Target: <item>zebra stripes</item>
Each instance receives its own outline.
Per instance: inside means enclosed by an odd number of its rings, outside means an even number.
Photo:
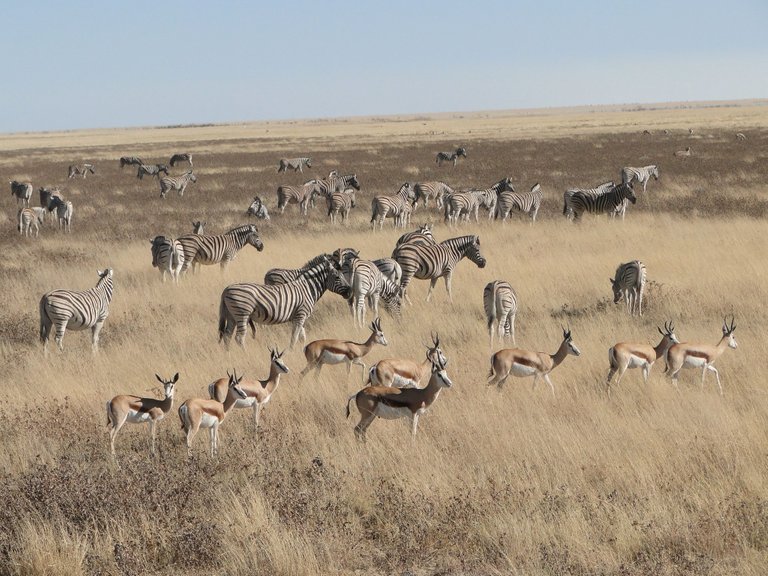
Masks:
[[[302,274],[298,279],[284,284],[264,285],[249,283],[232,284],[226,287],[221,294],[219,313],[219,341],[228,344],[234,331],[236,342],[243,347],[246,327],[250,326],[255,339],[256,324],[274,325],[289,322],[293,324],[290,348],[294,347],[300,336],[306,342],[305,322],[311,315],[317,302],[327,289],[348,299],[350,294],[350,287],[329,261],[325,260]]]
[[[189,182],[195,183],[197,179],[192,170],[190,170],[183,175],[176,177],[166,176],[160,179],[160,197],[164,199],[169,190],[176,190],[179,196],[183,196],[185,190]]]
[[[464,147],[459,147],[453,152],[438,152],[436,156],[436,162],[439,167],[445,162],[452,162],[454,168],[456,165],[459,157],[467,157],[466,151]]]
[[[643,262],[637,260],[620,264],[616,270],[614,277],[610,279],[614,296],[614,303],[618,303],[623,298],[626,303],[628,312],[633,316],[637,313],[637,315],[642,315],[642,303],[646,281],[646,268]]]
[[[71,201],[67,201],[56,195],[52,195],[47,208],[52,211],[56,210],[56,216],[58,220],[59,228],[71,233],[71,224],[74,211],[73,205]]]
[[[168,176],[169,174],[167,165],[162,164],[146,165],[142,164],[138,166],[137,173],[137,178],[141,180],[145,174],[153,177],[158,178],[161,172]]]
[[[505,223],[512,209],[529,215],[533,223],[536,221],[536,217],[542,201],[542,193],[540,185],[536,183],[529,192],[518,193],[513,191],[503,191],[498,196],[494,216],[495,220],[501,218]]]
[[[405,204],[411,204],[416,201],[412,186],[409,182],[405,182],[395,195],[382,195],[374,197],[371,204],[372,216],[370,222],[375,232],[377,221],[379,225],[379,229],[382,229],[384,221],[387,217],[391,217],[395,219],[394,224],[397,226],[400,216],[404,209]]]
[[[341,260],[341,271],[351,288],[351,294],[349,302],[356,326],[365,327],[366,301],[373,311],[375,317],[379,317],[378,308],[379,298],[383,301],[386,310],[395,316],[399,316],[401,304],[401,288],[384,276],[379,268],[374,262],[359,258],[356,252],[340,250],[334,253],[334,257]]]
[[[312,166],[310,157],[299,157],[301,158],[285,159],[281,159],[279,162],[279,167],[277,171],[278,173],[285,172],[289,169],[291,169],[295,172],[303,172],[303,167],[305,166],[311,168]]]
[[[426,223],[415,230],[404,234],[396,241],[396,248],[404,244],[436,244],[430,224]]]
[[[337,170],[332,170],[329,174],[327,178],[315,180],[315,188],[311,191],[309,201],[314,209],[315,203],[315,195],[324,196],[326,200],[335,192],[342,192],[352,189],[358,191],[360,190],[360,185],[358,180],[356,174],[339,175]]]
[[[94,168],[92,164],[83,164],[82,166],[78,165],[70,165],[68,171],[68,179],[71,179],[76,176],[82,176],[84,180],[88,173],[95,174]]]
[[[63,352],[63,339],[66,328],[77,331],[90,328],[92,332],[92,348],[95,353],[98,349],[99,335],[105,321],[109,314],[109,309],[114,289],[112,269],[107,269],[98,272],[99,279],[95,287],[86,291],[74,291],[62,289],[49,292],[43,295],[39,303],[40,321],[40,339],[44,346],[44,350],[46,354],[52,326],[55,330],[55,340],[59,348]]]
[[[253,200],[246,212],[247,217],[254,216],[258,219],[269,221],[270,217],[266,206],[263,202],[260,197],[256,196]]]
[[[348,219],[351,208],[356,207],[355,189],[351,189],[340,192],[333,192],[327,198],[328,214],[332,224],[335,224],[337,216],[341,213],[342,223],[346,223]]]
[[[321,254],[309,260],[303,267],[296,269],[286,269],[276,268],[268,270],[264,278],[264,284],[271,285],[282,284],[296,280],[310,269],[330,259],[332,255],[326,254]]]
[[[417,205],[420,199],[426,209],[433,197],[439,210],[443,207],[444,198],[453,194],[454,190],[449,186],[443,182],[439,181],[429,181],[431,182],[415,183],[414,190]]]
[[[174,240],[161,235],[150,240],[152,257],[152,266],[158,269],[161,275],[162,282],[165,282],[166,273],[168,273],[174,283],[178,284],[179,278],[184,262],[184,249],[182,245],[178,240]]]
[[[58,188],[50,189],[42,187],[39,190],[40,203],[41,207],[45,208],[51,216],[51,220],[55,218],[54,211],[56,207],[56,203],[62,201],[61,193]]]
[[[500,280],[495,280],[486,285],[483,292],[483,306],[485,311],[490,343],[492,349],[494,334],[493,325],[496,321],[499,339],[503,341],[506,338],[510,337],[515,346],[515,319],[518,308],[517,298],[516,294],[508,282]]]
[[[574,215],[572,204],[572,198],[577,193],[583,193],[584,195],[596,197],[610,191],[615,185],[614,181],[609,181],[590,189],[577,188],[569,189],[564,192],[564,201],[563,214],[568,220],[573,219]]]
[[[185,162],[190,166],[190,173],[193,167],[192,157],[192,153],[179,153],[172,155],[169,161],[169,166],[173,167],[178,163]]]
[[[510,178],[504,178],[490,187],[484,190],[473,190],[462,192],[458,192],[445,199],[444,206],[445,222],[456,224],[461,216],[467,221],[473,213],[477,223],[479,219],[478,215],[480,206],[482,206],[489,211],[489,219],[494,216],[498,195],[506,191],[515,192]]]
[[[26,207],[19,209],[17,216],[19,233],[29,238],[33,225],[35,229],[35,237],[39,236],[39,226],[43,224],[46,211],[46,209],[41,207]]]
[[[143,160],[138,157],[132,156],[124,156],[120,158],[120,166],[121,170],[125,165],[140,165],[144,164]]]
[[[402,268],[396,260],[392,258],[383,258],[372,261],[382,273],[385,278],[399,286],[402,278]]]
[[[11,189],[11,196],[15,196],[17,199],[17,204],[21,201],[22,207],[29,206],[33,190],[32,184],[28,182],[20,182],[13,180],[9,182]]]
[[[570,205],[573,211],[575,221],[580,221],[582,214],[586,212],[595,214],[619,212],[624,200],[626,199],[635,204],[637,199],[631,185],[623,184],[618,184],[609,191],[596,196],[581,192],[577,192],[572,195],[570,199]]]
[[[298,204],[301,214],[306,216],[309,202],[316,190],[319,180],[312,179],[299,186],[282,186],[278,187],[277,192],[278,209],[283,213],[288,204],[293,203]]]
[[[636,168],[637,167],[624,167],[621,171],[621,179],[622,183],[631,185],[635,180],[643,185],[643,192],[645,193],[647,184],[652,175],[656,181],[659,179],[659,170],[657,165],[648,165],[648,166]]]
[[[227,267],[228,263],[234,259],[239,251],[247,244],[255,247],[260,253],[264,247],[256,226],[251,223],[234,228],[223,234],[217,235],[208,235],[194,234],[182,236],[177,239],[183,247],[184,255],[184,262],[181,270],[182,274],[191,266],[220,264],[222,271]]]

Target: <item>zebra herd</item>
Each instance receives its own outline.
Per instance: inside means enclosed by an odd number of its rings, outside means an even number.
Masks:
[[[63,198],[61,191],[57,188],[51,189],[42,187],[39,189],[40,207],[29,207],[33,189],[32,183],[20,183],[16,181],[11,181],[11,194],[17,197],[17,202],[21,201],[22,207],[18,210],[16,222],[19,234],[29,237],[34,226],[36,238],[39,234],[40,226],[44,224],[46,214],[50,214],[58,221],[59,229],[64,232],[71,233],[71,225],[74,212],[74,206],[72,202]]]
[[[197,179],[193,171],[192,153],[175,153],[170,158],[168,163],[147,163],[139,157],[133,156],[122,156],[119,161],[121,170],[124,166],[137,166],[136,178],[143,181],[144,176],[149,176],[159,181],[160,189],[160,197],[164,199],[169,191],[176,191],[179,196],[183,196],[185,190],[190,182],[195,183]],[[170,175],[168,166],[173,167],[180,163],[185,163],[189,166],[189,170],[182,174],[177,176]]]

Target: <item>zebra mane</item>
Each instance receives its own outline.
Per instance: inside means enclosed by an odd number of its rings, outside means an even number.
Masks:
[[[307,270],[320,264],[326,261],[330,261],[330,255],[324,253],[319,255],[318,255],[313,258],[305,263],[301,268],[303,270]]]
[[[244,224],[231,229],[224,233],[224,235],[236,235],[244,233],[258,233],[257,227],[253,224]]]
[[[447,239],[439,243],[439,245],[452,248],[463,247],[469,244],[479,240],[478,235],[465,235],[467,236],[456,237]]]

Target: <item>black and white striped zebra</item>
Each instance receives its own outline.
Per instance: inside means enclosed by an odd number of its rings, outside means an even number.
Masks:
[[[71,201],[65,200],[59,196],[52,195],[49,204],[49,210],[55,210],[60,230],[71,233],[71,226],[74,210],[73,204]]]
[[[17,216],[18,226],[19,233],[29,237],[32,231],[33,226],[35,229],[35,237],[39,236],[39,228],[44,222],[46,209],[41,207],[25,207],[19,209]]]
[[[86,164],[80,165],[70,165],[68,171],[68,179],[73,179],[71,178],[78,176],[82,176],[84,180],[88,173],[95,174],[95,170],[93,164]]]
[[[358,180],[356,174],[339,175],[337,170],[332,170],[329,174],[327,178],[315,180],[315,186],[310,195],[310,203],[314,209],[315,203],[315,196],[321,196],[327,199],[335,192],[341,192],[352,189],[357,191],[361,188]]]
[[[405,182],[395,195],[380,195],[373,198],[371,206],[372,216],[370,222],[374,231],[376,228],[376,222],[382,230],[384,221],[388,217],[393,218],[396,226],[398,223],[398,218],[402,212],[405,204],[412,204],[416,201],[412,186],[409,182]]]
[[[617,268],[614,277],[610,279],[611,284],[614,296],[614,303],[618,303],[622,299],[626,300],[627,310],[633,317],[636,313],[642,316],[642,302],[645,290],[646,278],[646,267],[643,262],[637,260],[620,264]]]
[[[432,233],[432,227],[427,222],[415,230],[403,234],[396,242],[396,248],[402,245],[411,243],[416,244],[435,244],[436,242]]]
[[[344,254],[334,253],[334,257],[341,262],[341,271],[351,288],[351,295],[349,301],[356,326],[365,327],[366,301],[373,311],[375,317],[379,317],[378,308],[379,298],[383,301],[386,310],[394,316],[399,316],[401,307],[401,287],[384,276],[379,268],[374,262],[359,258],[356,252],[347,250]]]
[[[520,193],[509,191],[501,192],[498,196],[494,216],[495,220],[501,218],[505,223],[509,215],[512,210],[528,214],[534,223],[542,201],[542,193],[540,185],[536,183],[529,192],[524,192]]]
[[[236,342],[244,347],[244,338],[247,326],[251,326],[252,334],[255,339],[256,324],[264,324],[271,325],[291,322],[293,326],[290,347],[292,349],[300,337],[306,343],[306,335],[304,324],[311,315],[317,302],[328,289],[348,300],[351,290],[339,271],[334,268],[328,260],[324,261],[304,272],[298,279],[284,284],[266,285],[251,283],[232,284],[226,287],[221,295],[219,313],[219,341],[228,344],[234,331]]]
[[[294,203],[298,204],[301,214],[306,216],[309,203],[320,181],[316,179],[312,179],[299,186],[291,186],[289,185],[279,186],[277,190],[277,207],[281,214],[283,213],[288,204]]]
[[[310,168],[312,167],[311,161],[311,157],[299,157],[301,158],[284,159],[280,159],[279,164],[278,173],[286,172],[288,168],[291,169],[295,172],[299,172],[303,173],[303,166]]]
[[[492,348],[494,335],[493,324],[497,323],[497,331],[500,341],[511,337],[512,344],[516,346],[515,337],[515,322],[518,306],[516,293],[508,282],[501,280],[494,280],[485,286],[483,294],[483,305],[486,317],[491,349]]]
[[[192,157],[192,153],[177,153],[172,155],[169,161],[169,166],[173,167],[178,163],[185,162],[189,165],[191,173],[193,166]]]
[[[142,164],[138,166],[137,173],[137,178],[141,180],[145,174],[159,179],[161,172],[168,176],[169,174],[168,170],[168,166],[164,164],[158,164],[148,165]]]
[[[32,184],[28,182],[19,182],[15,180],[11,180],[9,183],[11,187],[11,196],[15,196],[17,199],[17,204],[21,202],[22,207],[28,207],[30,203],[33,190]]]
[[[261,252],[264,247],[256,226],[252,224],[246,224],[232,229],[223,234],[213,235],[194,234],[182,236],[177,239],[184,248],[184,261],[181,272],[184,273],[190,266],[209,265],[219,264],[222,271],[227,267],[228,263],[234,259],[239,251],[247,244],[251,245]]]
[[[476,234],[448,239],[436,245],[406,244],[400,247],[396,259],[401,266],[403,273],[401,281],[401,286],[405,297],[409,283],[414,278],[430,280],[430,286],[426,300],[430,299],[433,289],[439,278],[443,277],[450,300],[452,301],[452,293],[451,284],[453,271],[460,260],[467,257],[480,268],[485,268],[486,260],[480,252],[480,239]]]
[[[269,285],[283,284],[297,279],[310,269],[332,258],[330,254],[321,254],[306,262],[301,268],[295,269],[290,269],[274,268],[267,271],[264,278],[264,284]]]
[[[192,223],[193,229],[193,233],[196,234],[204,234],[204,228],[207,223],[208,222],[202,221],[193,221]]]
[[[489,211],[489,219],[494,216],[498,195],[506,191],[515,192],[510,178],[504,178],[490,187],[484,190],[472,190],[461,192],[457,192],[445,198],[444,207],[445,222],[456,224],[461,217],[468,221],[473,213],[475,221],[479,222],[479,208],[482,207]]]
[[[577,192],[572,195],[570,199],[570,204],[573,211],[575,221],[580,221],[582,214],[586,212],[594,214],[613,213],[618,212],[622,205],[625,199],[629,200],[633,205],[638,201],[631,185],[620,183],[615,186],[609,191],[596,196],[581,192]]]
[[[98,349],[99,335],[105,321],[109,314],[109,309],[114,289],[112,269],[107,269],[98,272],[99,280],[94,288],[84,291],[76,291],[61,289],[52,291],[43,295],[39,303],[40,321],[40,339],[43,344],[46,353],[52,327],[56,330],[54,337],[59,349],[63,351],[63,337],[67,328],[77,331],[90,328],[92,332],[92,348],[95,353]]]
[[[417,183],[413,186],[417,205],[420,199],[426,209],[430,200],[434,198],[438,209],[442,209],[444,198],[453,194],[454,190],[444,182],[438,181],[431,181],[427,182]]]
[[[621,171],[621,181],[625,184],[632,184],[636,181],[642,184],[644,194],[646,191],[646,186],[652,176],[655,180],[659,180],[659,170],[657,165],[649,165],[642,167],[624,167]]]
[[[381,258],[373,261],[374,263],[388,280],[399,286],[402,278],[402,269],[399,263],[393,258]]]
[[[165,198],[168,191],[171,190],[176,190],[179,196],[183,196],[185,190],[189,182],[196,183],[197,179],[192,170],[189,171],[177,177],[165,176],[160,179],[160,185],[161,189],[160,194],[160,198]]]
[[[121,170],[125,165],[136,165],[136,166],[144,164],[143,160],[141,158],[132,156],[124,156],[120,158],[120,166]]]
[[[613,181],[609,181],[590,189],[576,188],[569,189],[564,192],[564,198],[563,215],[569,220],[573,219],[574,215],[572,204],[572,198],[577,193],[581,193],[588,196],[596,197],[608,192],[614,188],[615,184]]]
[[[49,213],[52,220],[56,218],[55,210],[58,202],[63,200],[60,190],[57,188],[50,189],[43,187],[39,188],[40,205]]]
[[[333,192],[327,198],[328,214],[332,224],[335,224],[337,216],[341,213],[342,223],[347,222],[350,212],[356,205],[355,189],[349,189],[341,192]]]
[[[184,249],[181,243],[177,240],[160,235],[150,240],[152,257],[152,266],[158,269],[161,275],[162,282],[165,282],[166,273],[169,274],[173,282],[178,284],[179,278],[184,262]]]
[[[467,158],[466,149],[462,147],[458,147],[454,152],[438,152],[436,156],[436,162],[439,167],[445,162],[452,162],[454,168],[456,165],[459,157]]]
[[[260,197],[256,196],[253,200],[246,212],[246,215],[250,217],[253,216],[260,220],[270,221],[270,217],[266,206],[263,202]]]

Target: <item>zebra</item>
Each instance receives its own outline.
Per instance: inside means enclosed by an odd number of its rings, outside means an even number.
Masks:
[[[308,205],[312,196],[313,196],[320,180],[312,179],[299,186],[280,186],[277,190],[277,194],[278,208],[282,214],[289,203],[298,203],[301,214],[306,216]]]
[[[298,171],[303,173],[303,166],[312,167],[311,161],[311,157],[299,157],[301,158],[285,159],[280,159],[279,164],[278,173],[285,172],[290,168],[295,172]]]
[[[374,262],[359,258],[356,252],[342,249],[343,254],[334,253],[334,257],[341,261],[341,271],[352,290],[349,302],[356,326],[365,327],[366,300],[374,312],[374,316],[379,317],[378,304],[380,297],[389,313],[399,317],[401,304],[401,289],[399,285],[392,282],[384,276]]]
[[[573,219],[574,213],[572,205],[572,198],[577,193],[582,193],[587,196],[596,197],[610,191],[614,188],[615,184],[613,181],[609,181],[590,189],[575,188],[566,190],[564,193],[564,201],[563,214],[568,220]]]
[[[121,170],[125,165],[140,165],[145,164],[141,158],[132,156],[124,156],[120,158],[120,166]]]
[[[165,176],[159,180],[161,189],[160,193],[160,197],[164,199],[169,190],[177,190],[179,196],[183,196],[185,190],[190,181],[196,183],[197,179],[192,170],[190,170],[178,177]]]
[[[60,196],[52,195],[49,204],[49,210],[55,210],[59,225],[59,228],[71,233],[71,223],[74,211],[72,202],[62,199]]]
[[[530,217],[532,222],[536,222],[536,217],[542,201],[542,192],[539,183],[536,183],[529,192],[518,193],[513,191],[503,191],[498,196],[494,217],[495,219],[502,218],[502,222],[506,222],[509,215],[512,210],[516,210],[523,213],[527,213]]]
[[[177,153],[172,155],[169,161],[169,166],[174,167],[176,163],[187,162],[190,168],[190,173],[193,167],[192,154],[190,153]]]
[[[270,221],[270,217],[266,206],[263,202],[260,197],[256,196],[253,200],[246,212],[247,217],[254,216],[258,219]]]
[[[61,289],[52,291],[43,295],[39,303],[40,321],[40,339],[44,346],[44,353],[47,354],[47,347],[51,332],[51,327],[55,328],[55,340],[60,350],[63,351],[63,339],[66,328],[77,331],[90,328],[92,332],[92,349],[94,353],[98,350],[99,335],[105,321],[109,314],[109,309],[114,289],[112,269],[108,268],[102,271],[98,271],[99,279],[95,287],[85,291],[76,291]]]
[[[461,147],[457,147],[457,149],[453,152],[438,152],[436,156],[436,162],[438,166],[441,166],[443,162],[447,161],[453,163],[453,167],[455,167],[460,156],[466,158],[467,156],[465,148]]]
[[[399,263],[394,258],[383,258],[372,261],[386,278],[399,286],[402,278],[402,269]]]
[[[20,200],[22,207],[27,207],[29,206],[33,190],[32,184],[28,182],[19,182],[15,180],[11,180],[9,183],[11,187],[11,196],[16,196],[17,200],[17,206]]]
[[[191,266],[220,264],[220,268],[223,272],[228,264],[246,244],[253,245],[260,253],[264,247],[256,226],[252,224],[247,224],[232,229],[225,233],[218,235],[209,235],[193,234],[181,236],[177,240],[183,246],[184,262],[181,270],[183,274]]]
[[[642,302],[645,289],[646,279],[646,268],[643,262],[639,260],[635,260],[630,262],[620,264],[617,268],[614,277],[610,279],[614,296],[614,303],[618,303],[623,298],[626,303],[628,311],[633,317],[637,311],[637,315],[642,315]]]
[[[401,281],[404,298],[409,284],[413,277],[430,280],[430,287],[426,299],[428,302],[439,277],[444,277],[449,299],[452,303],[452,295],[451,282],[454,269],[462,258],[467,257],[480,268],[485,268],[486,260],[480,252],[480,240],[478,235],[469,235],[448,239],[436,245],[414,245],[408,244],[401,246],[396,259],[401,266],[403,273]]]
[[[86,163],[81,166],[77,165],[70,165],[68,171],[68,179],[72,179],[73,177],[82,175],[83,179],[85,179],[88,173],[95,174],[94,168],[92,164],[88,164]]]
[[[443,182],[439,181],[432,181],[428,182],[417,183],[413,186],[416,199],[416,204],[421,199],[425,208],[428,207],[430,199],[434,198],[438,209],[442,209],[444,198],[453,194],[454,190],[449,186]]]
[[[349,189],[342,192],[332,192],[330,196],[327,197],[328,213],[332,224],[335,224],[337,215],[341,212],[342,222],[343,223],[347,222],[352,207],[353,209],[356,205],[355,189]]]
[[[168,176],[169,174],[168,170],[168,166],[164,164],[160,164],[148,165],[141,164],[138,168],[137,173],[137,178],[141,180],[144,175],[149,175],[159,179],[161,172]]]
[[[692,151],[690,146],[685,148],[685,150],[679,150],[674,152],[673,156],[676,157],[689,157],[692,155]]]
[[[396,242],[396,248],[405,244],[434,244],[436,243],[432,234],[432,228],[427,222],[417,229],[402,235]]]
[[[484,190],[473,190],[455,193],[444,201],[445,223],[457,223],[459,218],[463,215],[465,220],[469,220],[471,214],[474,214],[475,222],[479,221],[478,211],[481,205],[489,211],[489,219],[492,218],[495,212],[498,195],[506,191],[515,191],[510,178],[504,178],[490,187]]]
[[[295,281],[311,268],[331,259],[331,254],[320,254],[309,261],[298,269],[284,269],[276,268],[268,270],[264,278],[264,284],[269,285],[283,284],[288,282]]]
[[[266,285],[251,283],[232,284],[226,287],[221,294],[219,312],[219,342],[224,342],[227,347],[234,331],[237,344],[244,348],[244,338],[247,326],[251,327],[253,337],[255,338],[256,324],[280,324],[292,321],[293,329],[289,348],[292,349],[300,337],[306,342],[305,322],[311,315],[318,300],[328,289],[348,300],[351,290],[339,271],[337,271],[327,259],[304,272],[298,279],[284,284]]]
[[[407,203],[415,203],[415,197],[412,186],[409,182],[405,182],[395,195],[380,195],[373,198],[371,206],[372,212],[372,216],[370,222],[375,232],[377,221],[379,224],[379,229],[383,228],[384,220],[389,216],[395,218],[395,225],[397,225],[397,219],[403,210],[403,206]]]
[[[163,282],[165,282],[166,272],[170,275],[173,282],[178,285],[180,273],[184,263],[184,249],[180,241],[160,235],[150,240],[152,257],[152,266],[158,268]]]
[[[503,341],[506,337],[511,337],[512,344],[516,346],[515,337],[515,319],[518,308],[516,293],[508,282],[501,280],[495,280],[486,285],[483,292],[483,305],[486,316],[491,349],[493,346],[493,323],[496,322],[499,339]]]
[[[740,132],[739,131],[736,135],[737,140],[746,141],[747,138],[745,134]]]
[[[625,184],[631,184],[635,181],[642,184],[643,188],[643,193],[645,193],[647,184],[652,175],[656,181],[659,179],[659,169],[657,165],[649,165],[647,166],[638,168],[634,167],[624,167],[621,171],[621,181]]]
[[[585,193],[579,192],[574,193],[570,200],[574,215],[574,221],[580,221],[582,214],[585,212],[596,214],[603,213],[614,213],[619,211],[625,199],[629,200],[632,204],[636,204],[637,198],[631,184],[618,184],[609,191],[597,196],[593,196]]]
[[[53,213],[56,207],[56,203],[63,200],[60,190],[58,188],[50,189],[43,187],[39,188],[40,205],[51,215],[51,219],[55,219],[56,215]]]
[[[41,207],[25,207],[19,209],[17,217],[18,219],[18,230],[20,234],[24,234],[28,238],[31,234],[33,225],[35,229],[35,237],[38,237],[39,233],[39,226],[44,223],[46,209]]]
[[[339,175],[337,170],[332,170],[326,179],[317,179],[315,182],[315,188],[311,191],[309,201],[314,209],[315,203],[315,195],[323,196],[327,199],[335,192],[343,192],[350,189],[359,191],[361,187],[356,174]]]

